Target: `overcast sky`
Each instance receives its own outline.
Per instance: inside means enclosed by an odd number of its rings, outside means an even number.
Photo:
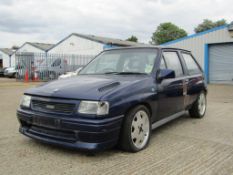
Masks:
[[[116,38],[125,39],[132,35],[136,35],[141,43],[150,41],[151,35],[159,24],[163,22],[172,22],[186,30],[189,34],[193,33],[193,28],[204,19],[208,18],[212,20],[216,20],[224,18],[229,22],[233,19],[233,13],[232,9],[233,5],[233,0],[0,0],[0,47],[10,47],[13,45],[20,45],[26,41],[55,43],[62,39],[73,32],[87,34],[91,34]]]

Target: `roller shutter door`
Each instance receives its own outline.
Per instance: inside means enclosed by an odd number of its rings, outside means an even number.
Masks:
[[[233,84],[233,43],[228,43],[230,44],[222,44],[214,45],[210,45],[209,50],[209,79],[210,83],[216,83],[229,84]]]

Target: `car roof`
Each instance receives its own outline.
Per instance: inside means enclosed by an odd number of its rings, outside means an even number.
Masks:
[[[164,49],[168,50],[170,49],[173,50],[179,50],[187,52],[192,52],[190,51],[185,49],[177,48],[169,47],[159,46],[150,45],[146,46],[138,46],[124,47],[119,47],[106,49],[106,51],[114,50],[118,50],[131,49],[151,49],[155,48],[153,49],[157,49],[166,50]]]

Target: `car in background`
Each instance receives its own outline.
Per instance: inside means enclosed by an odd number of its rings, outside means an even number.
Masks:
[[[35,70],[35,74],[36,72],[39,76],[41,80],[52,80],[58,78],[58,77],[66,72],[68,72],[71,66],[69,65],[68,64],[66,59],[58,58],[50,63],[46,63],[42,64],[41,65],[37,67],[36,65]]]
[[[137,152],[146,148],[149,143],[153,128],[154,129],[189,112],[190,116],[194,118],[200,118],[204,117],[207,105],[206,101],[207,87],[202,69],[193,56],[190,51],[180,49],[164,47],[133,47],[131,48],[119,48],[103,51],[80,71],[79,75],[71,78],[52,81],[34,88],[28,89],[24,94],[17,112],[18,120],[20,123],[20,133],[43,142],[73,148],[91,150],[101,150],[113,147],[118,144],[123,150],[131,152]]]
[[[17,72],[15,67],[9,67],[5,69],[4,72],[4,76],[10,78],[16,78],[16,74]]]
[[[4,70],[4,76],[10,78],[16,78],[18,76],[23,77],[24,75],[25,70],[25,66],[21,65],[18,65],[14,67],[9,67]]]
[[[83,67],[78,68],[76,71],[71,72],[67,72],[59,76],[58,79],[63,79],[77,76]]]
[[[3,77],[4,75],[4,71],[8,68],[6,67],[4,68],[0,68],[0,77]]]

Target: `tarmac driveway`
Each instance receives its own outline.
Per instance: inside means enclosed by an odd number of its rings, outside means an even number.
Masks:
[[[202,174],[221,174],[226,175],[233,174],[233,86],[213,85],[209,85],[208,104],[208,108],[205,118],[201,119],[192,119],[187,115],[169,123],[159,128],[153,132],[149,147],[145,150],[135,154],[123,152],[117,149],[108,150],[94,155],[89,155],[79,151],[73,151],[43,144],[28,138],[18,133],[19,124],[16,118],[16,110],[18,106],[21,95],[25,89],[35,85],[31,83],[22,83],[7,79],[0,78],[0,175],[11,174],[24,175],[28,174],[32,175],[45,174],[107,174],[182,174],[193,175]]]

